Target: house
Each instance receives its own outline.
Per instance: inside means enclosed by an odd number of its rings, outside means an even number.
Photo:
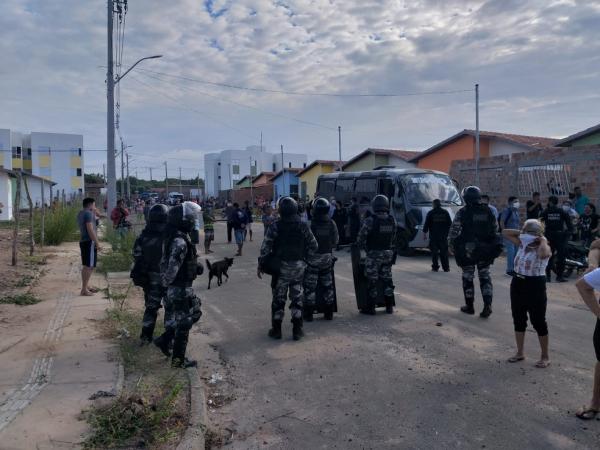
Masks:
[[[452,162],[456,160],[475,160],[475,130],[465,129],[420,153],[409,161],[415,164],[418,168],[436,170],[449,173]],[[492,157],[539,150],[551,147],[557,144],[558,140],[544,137],[530,136],[484,131],[480,131],[480,158]]]
[[[323,174],[332,172],[339,169],[339,166],[344,164],[344,162],[327,160],[316,160],[300,171],[297,175],[300,183],[300,198],[306,198],[307,195],[313,197],[316,191],[318,177]]]
[[[260,172],[256,177],[255,176],[252,184],[254,188],[266,185],[271,185],[272,183],[272,179],[275,174],[275,172]]]
[[[249,188],[252,184],[253,186],[252,179],[253,177],[250,175],[246,175],[235,184],[235,189]]]
[[[276,199],[282,196],[299,195],[299,180],[297,174],[303,169],[299,168],[287,168],[276,173],[271,180],[273,184],[273,194],[275,199]]]
[[[419,153],[411,151],[390,149],[384,149],[368,148],[351,159],[342,166],[342,170],[347,172],[372,170],[378,167],[387,166],[393,166],[399,168],[407,168],[414,167],[415,163],[409,162]]]
[[[554,146],[561,147],[574,147],[596,145],[600,145],[600,124],[594,126],[569,136],[563,139],[558,141]]]
[[[21,196],[20,209],[28,209],[29,205],[24,184],[27,183],[27,187],[34,207],[39,207],[43,204],[50,205],[55,183],[45,178],[24,172],[22,172],[23,183],[21,187]],[[2,168],[0,168],[0,202],[2,205],[0,215],[0,221],[12,220],[14,217],[15,200],[17,181],[17,174],[13,171]]]

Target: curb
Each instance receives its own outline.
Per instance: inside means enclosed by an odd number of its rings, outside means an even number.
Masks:
[[[207,414],[204,387],[199,374],[197,368],[187,368],[186,373],[189,381],[190,389],[190,414],[188,426],[183,437],[176,450],[197,450],[205,448],[205,435]]]

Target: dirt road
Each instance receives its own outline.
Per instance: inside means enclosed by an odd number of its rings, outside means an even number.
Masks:
[[[265,335],[270,325],[270,282],[255,277],[259,241],[246,244],[244,257],[236,259],[230,273],[231,279],[221,287],[207,291],[205,276],[197,283],[204,310],[200,328],[192,333],[192,351],[201,364],[206,379],[217,373],[226,379],[213,378],[213,403],[208,405],[211,420],[227,448],[317,449],[477,448],[519,449],[526,448],[597,448],[600,441],[600,422],[583,423],[574,418],[573,411],[589,400],[594,359],[591,337],[595,320],[575,294],[573,283],[549,286],[549,321],[552,365],[546,370],[532,367],[540,353],[535,333],[527,333],[527,360],[516,365],[504,362],[514,351],[508,289],[510,279],[503,275],[504,261],[499,259],[493,270],[495,293],[493,316],[487,321],[458,312],[462,299],[460,274],[454,264],[451,273],[432,273],[427,255],[399,259],[394,271],[398,307],[394,315],[363,316],[356,312],[349,255],[344,251],[337,253],[336,278],[340,311],[332,323],[319,320],[305,325],[306,338],[299,342],[292,342],[288,311],[284,324],[284,340],[274,342]],[[226,231],[219,225],[213,259],[234,254],[234,245],[220,244]],[[207,343],[219,354],[206,353]]]

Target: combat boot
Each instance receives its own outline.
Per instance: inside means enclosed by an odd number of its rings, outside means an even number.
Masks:
[[[297,319],[292,319],[293,327],[293,339],[296,341],[300,340],[304,335],[302,325],[303,327],[303,322],[301,318]]]
[[[185,356],[188,340],[188,332],[182,332],[178,331],[175,335],[172,357],[171,366],[173,368],[181,368],[196,367],[198,363],[194,360],[190,360],[187,358]]]
[[[461,312],[466,313],[464,314],[474,315],[475,313],[475,311],[473,305],[473,301],[469,301],[471,302],[466,302],[466,305],[460,308]]]
[[[327,305],[325,306],[324,315],[324,319],[327,320],[332,320],[333,318],[333,305]]]
[[[488,318],[492,313],[492,309],[490,304],[485,304],[483,309],[479,316],[482,318]]]
[[[282,334],[281,330],[282,322],[281,320],[272,320],[272,328],[268,331],[268,336],[274,339],[280,339],[282,338]]]
[[[393,314],[394,310],[393,308],[394,302],[394,297],[393,295],[391,296],[385,296],[385,300],[386,312],[388,314]]]
[[[140,338],[140,346],[148,345],[149,344],[153,342],[153,339],[154,325],[149,325],[151,326],[146,326],[142,327]]]
[[[171,355],[171,344],[173,337],[171,332],[167,330],[160,336],[154,339],[154,345],[158,347],[165,356],[170,357]]]
[[[312,307],[305,307],[303,311],[303,317],[304,321],[308,322],[312,322],[313,320],[313,311]]]
[[[179,358],[173,358],[171,363],[171,367],[174,368],[184,368],[197,367],[197,361],[193,360],[189,360],[187,357],[183,357],[183,359]]]

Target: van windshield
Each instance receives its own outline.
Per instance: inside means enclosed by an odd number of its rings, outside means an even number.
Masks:
[[[439,174],[423,173],[425,174],[410,174],[402,177],[401,182],[406,194],[409,203],[416,205],[429,204],[435,199],[439,199],[443,204],[462,205],[462,200],[458,191],[452,181],[448,176]]]

